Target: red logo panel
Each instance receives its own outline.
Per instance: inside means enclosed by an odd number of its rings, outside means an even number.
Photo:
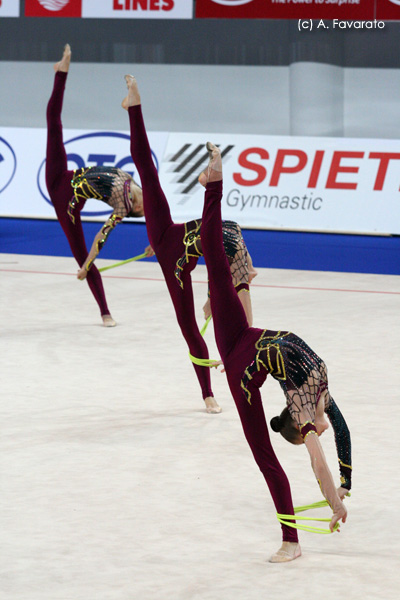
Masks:
[[[349,0],[344,3],[334,3],[330,0],[309,0],[305,2],[297,2],[293,0],[196,0],[196,18],[237,18],[286,19],[324,19],[371,20],[375,18],[375,8],[382,0]],[[395,0],[383,0],[385,4]]]
[[[25,0],[25,16],[32,17],[81,17],[82,11],[82,0]]]
[[[377,2],[376,13],[376,18],[382,20],[400,20],[400,0],[380,0]]]

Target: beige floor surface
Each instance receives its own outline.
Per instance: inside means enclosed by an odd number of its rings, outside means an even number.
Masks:
[[[2,254],[0,260],[2,328],[1,332],[0,565],[0,600],[241,600],[280,599],[369,600],[398,598],[400,583],[398,517],[400,502],[399,454],[400,277],[261,269],[252,289],[256,327],[291,329],[303,338],[327,361],[331,392],[345,416],[352,433],[354,481],[347,524],[335,535],[300,534],[303,556],[289,565],[271,565],[266,559],[280,546],[280,530],[268,490],[247,446],[223,373],[212,371],[213,390],[224,412],[210,416],[204,411],[198,385],[157,263],[133,263],[108,272],[104,279],[109,304],[118,326],[111,330],[101,326],[98,311],[86,284],[76,280],[74,259]],[[273,433],[273,444],[291,482],[295,505],[322,499],[304,448],[292,447]],[[284,404],[279,386],[271,379],[262,389],[267,420],[281,410]],[[198,266],[193,275],[199,324],[207,291],[205,267]],[[334,477],[339,480],[332,431],[327,432],[322,440]],[[211,325],[206,335],[212,357],[217,357]]]

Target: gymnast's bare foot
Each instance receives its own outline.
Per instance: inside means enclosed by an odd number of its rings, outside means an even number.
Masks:
[[[207,142],[206,147],[208,151],[209,155],[209,163],[207,168],[199,175],[198,180],[200,184],[206,187],[207,183],[211,182],[220,181],[222,180],[222,165],[221,152],[219,148],[210,142]]]
[[[59,71],[67,73],[69,69],[71,58],[71,49],[69,44],[67,43],[64,48],[63,56],[61,60],[54,65],[54,70],[55,72]]]
[[[280,549],[274,554],[270,557],[269,562],[274,563],[279,563],[292,561],[301,556],[301,551],[300,544],[298,543],[283,541]]]
[[[106,327],[115,327],[116,325],[116,323],[110,314],[106,314],[108,315],[102,315],[103,325]]]
[[[215,400],[214,397],[208,397],[204,399],[204,400],[206,407],[206,412],[210,414],[218,414],[222,412],[222,410]]]
[[[125,75],[125,79],[127,86],[128,92],[128,96],[125,97],[120,105],[127,111],[129,107],[139,105],[141,104],[141,100],[138,88],[137,82],[134,76],[130,75]]]

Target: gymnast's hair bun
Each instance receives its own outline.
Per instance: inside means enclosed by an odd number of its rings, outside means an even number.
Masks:
[[[271,427],[274,432],[280,432],[283,424],[280,418],[280,416],[276,416],[271,419],[270,424]]]

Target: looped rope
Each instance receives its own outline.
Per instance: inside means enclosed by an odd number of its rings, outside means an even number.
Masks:
[[[189,357],[191,361],[195,364],[199,366],[208,367],[210,368],[216,365],[219,361],[211,359],[205,359],[194,357],[189,351]],[[208,325],[211,320],[212,316],[210,315],[205,322],[205,323],[200,331],[201,336],[204,337],[204,335],[207,329]]]
[[[308,517],[296,516],[298,513],[313,509],[329,506],[328,502],[325,500],[313,504],[294,507],[294,515],[277,514],[278,521],[284,525],[301,530],[322,534],[330,534],[337,531],[341,524],[336,523],[332,531],[329,529],[316,527],[295,523],[293,523],[293,519],[306,521],[330,522],[331,518],[324,518]],[[350,496],[349,492],[346,496]]]
[[[98,269],[99,272],[103,272],[110,269],[126,264],[130,262],[140,260],[147,257],[146,253],[142,254],[138,255],[129,259],[115,263],[115,264]]]

